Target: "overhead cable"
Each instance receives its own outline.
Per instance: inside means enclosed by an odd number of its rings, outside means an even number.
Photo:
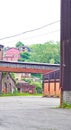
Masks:
[[[59,30],[55,30],[50,32],[37,35],[26,38],[21,38],[21,40],[25,40],[34,38],[46,35],[49,35],[51,33],[55,33],[61,31]],[[18,40],[19,39],[11,41],[8,42],[7,40],[7,43],[12,43],[13,42],[20,41],[20,39]],[[6,42],[5,41],[5,43],[6,43]]]
[[[29,30],[26,31],[21,33],[9,36],[1,38],[0,40],[3,40],[8,39],[14,37],[15,37],[28,33],[35,31],[37,31],[41,29],[46,28],[48,26],[50,26],[59,22],[59,20],[54,22],[53,22],[45,25],[41,27],[35,29]]]

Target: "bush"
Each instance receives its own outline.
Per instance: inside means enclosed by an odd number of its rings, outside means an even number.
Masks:
[[[71,104],[66,104],[68,103],[64,102],[63,101],[62,108],[66,108],[71,109]]]
[[[42,84],[39,82],[30,82],[32,83],[30,84],[35,86],[35,93],[42,93]]]

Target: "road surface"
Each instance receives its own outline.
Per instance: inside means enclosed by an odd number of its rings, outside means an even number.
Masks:
[[[33,97],[22,97],[24,96],[19,97],[15,96],[17,97],[0,97],[0,130],[71,130],[71,110],[67,109],[61,109],[55,107],[58,106],[59,106],[59,98],[46,98],[31,96]]]

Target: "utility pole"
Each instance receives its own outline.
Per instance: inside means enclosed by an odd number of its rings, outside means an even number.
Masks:
[[[61,36],[60,51],[61,49],[60,53],[61,63],[61,69],[60,67],[61,73],[60,83],[61,91],[61,104],[62,106],[62,102],[67,102],[65,103],[71,104],[71,0],[61,0]]]

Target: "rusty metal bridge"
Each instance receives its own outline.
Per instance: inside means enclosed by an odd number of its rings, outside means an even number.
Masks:
[[[42,73],[40,74],[48,73],[49,72],[60,68],[60,65],[58,64],[52,64],[42,63],[28,62],[16,62],[4,61],[0,61],[0,72],[10,72],[23,73]]]

